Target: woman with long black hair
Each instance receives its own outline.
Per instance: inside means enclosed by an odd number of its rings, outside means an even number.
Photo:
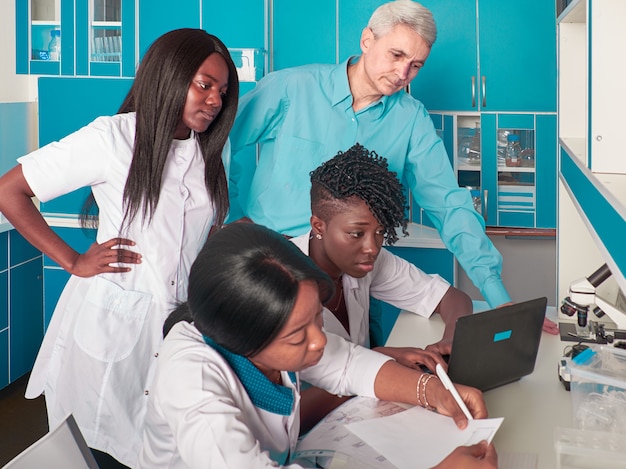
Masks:
[[[112,464],[137,465],[147,398],[150,392],[163,321],[175,305],[186,299],[189,268],[206,240],[212,226],[221,226],[229,209],[225,165],[229,157],[228,135],[236,112],[238,97],[238,76],[226,46],[217,38],[200,29],[179,29],[164,34],[153,43],[143,58],[132,86],[117,115],[100,117],[85,127],[18,160],[19,164],[0,179],[0,210],[26,239],[72,275],[57,304],[30,378],[26,396],[32,398],[45,393],[50,428],[54,428],[71,412],[102,467],[113,457]],[[99,210],[97,241],[84,253],[78,253],[52,231],[30,200],[34,195],[43,202],[85,186],[90,186]]]

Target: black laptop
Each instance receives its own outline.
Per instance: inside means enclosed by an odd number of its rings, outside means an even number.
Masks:
[[[457,320],[451,353],[448,363],[448,374],[453,382],[470,386],[486,391],[520,379],[534,370],[546,310],[547,298],[543,297],[461,317]]]

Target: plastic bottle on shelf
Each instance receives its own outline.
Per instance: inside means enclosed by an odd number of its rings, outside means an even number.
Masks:
[[[54,61],[59,61],[61,58],[61,44],[60,37],[61,31],[58,29],[54,29],[50,31],[51,39],[48,45],[48,50],[49,60]]]
[[[521,149],[519,141],[519,135],[513,134],[509,134],[507,137],[507,142],[505,164],[510,167],[517,167],[521,166]]]

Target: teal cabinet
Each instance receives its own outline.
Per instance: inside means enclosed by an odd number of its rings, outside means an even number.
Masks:
[[[8,329],[3,329],[5,330],[0,330],[0,389],[6,387],[9,383],[9,360],[8,349],[9,339],[8,337],[9,333]]]
[[[10,282],[10,326],[9,330],[10,336],[10,378],[12,382],[27,373],[31,370],[43,338],[43,323],[42,312],[43,290],[41,256],[11,269]]]
[[[4,329],[0,323],[0,386],[2,383],[6,365],[6,385],[30,371],[43,338],[42,295],[42,257],[40,252],[33,247],[18,233],[13,229],[0,236],[1,249],[8,253],[8,269],[0,274],[0,301],[5,307],[6,314],[2,314],[2,307],[0,307],[0,319],[5,315],[8,321]]]
[[[43,304],[43,317],[44,331],[47,330],[51,320],[59,298],[70,277],[69,273],[59,267],[52,267],[44,266]]]
[[[524,2],[503,2],[499,0],[456,0],[452,9],[450,3],[436,0],[424,0],[420,2],[432,10],[438,29],[438,38],[426,63],[411,86],[411,93],[423,102],[430,111],[485,111],[556,112],[556,44],[555,3],[542,0],[528,0]]]
[[[438,37],[425,64],[411,84],[411,94],[422,102],[428,110],[436,111],[455,110],[477,110],[479,105],[479,78],[477,36],[476,0],[456,0],[453,9],[448,1],[425,0],[420,2],[431,10],[437,26]]]
[[[43,258],[43,272],[44,276],[43,295],[43,316],[44,330],[46,330],[50,322],[58,300],[66,284],[70,277],[69,273],[63,269],[49,257],[44,255]],[[52,226],[53,231],[78,252],[86,252],[90,246],[96,241],[96,230],[68,227],[56,227]]]
[[[394,254],[410,262],[423,271],[430,274],[438,274],[452,285],[454,285],[455,273],[455,260],[453,254],[442,246],[438,248],[393,246],[386,246],[385,248]],[[380,345],[385,344],[388,337],[400,313],[400,309],[385,302],[375,302],[380,304],[380,314],[374,306],[370,315],[370,335],[373,344]]]
[[[483,113],[479,114],[462,114],[451,116],[455,125],[447,127],[446,136],[453,132],[456,136],[452,152],[455,156],[454,165],[460,187],[466,187],[472,194],[476,210],[482,214],[488,226],[524,228],[556,228],[556,116],[552,114],[533,114]],[[506,153],[508,135],[516,135],[520,142],[522,154],[518,163],[507,162]]]
[[[430,115],[437,133],[442,140],[450,161],[451,166],[454,167],[454,162],[453,158],[454,152],[454,140],[455,136],[454,127],[454,116],[445,114],[435,113],[431,113]],[[409,221],[434,228],[434,225],[426,213],[412,197],[409,190],[409,195],[406,200],[409,200]],[[408,188],[408,183],[403,181],[404,186]]]
[[[511,1],[491,0],[478,0],[480,85],[480,109],[485,111],[556,112],[556,62],[556,2],[541,0]]]
[[[315,63],[334,63],[336,59],[336,41],[337,35],[336,26],[337,22],[332,20],[336,17],[337,2],[333,0],[318,0],[314,2],[294,2],[290,0],[273,0],[273,21],[270,27],[270,36],[272,57],[270,57],[271,71],[301,65]],[[305,34],[305,30],[311,32]],[[314,33],[314,38],[310,33]]]
[[[531,0],[524,2],[501,2],[497,0],[456,0],[452,9],[448,3],[435,0],[422,0],[423,4],[432,10],[438,29],[438,38],[425,65],[411,85],[411,94],[425,104],[449,154],[460,185],[470,191],[477,211],[482,214],[487,225],[521,228],[556,228],[556,59],[555,4],[541,0]],[[508,134],[515,134],[520,138],[527,159],[519,166],[507,166],[504,156]],[[423,212],[415,212],[423,218]]]
[[[341,62],[352,56],[361,54],[360,45],[360,39],[363,28],[365,28],[371,15],[375,9],[386,2],[386,0],[341,0],[338,4],[337,14],[338,32],[338,58],[337,62]]]
[[[16,0],[16,73],[23,74],[76,76],[93,76],[130,77],[134,76],[136,59],[135,2],[131,0]],[[53,50],[50,46],[51,42],[55,37],[60,39],[60,51]]]
[[[7,270],[9,265],[8,260],[8,233],[9,232],[5,231],[0,233],[0,272]]]
[[[251,48],[263,50],[268,48],[266,43],[267,35],[265,22],[268,14],[266,6],[267,2],[255,0],[230,0],[226,2],[217,2],[210,0],[202,0],[202,27],[208,32],[216,36],[230,48]],[[233,27],[233,19],[236,15],[236,27]]]
[[[8,269],[6,268],[1,270],[0,271],[0,331],[6,330],[9,326],[8,313],[9,309],[8,308]]]
[[[132,79],[117,79],[97,78],[89,79],[57,77],[43,77],[38,80],[39,108],[39,142],[40,146],[56,141],[86,125],[99,116],[115,114],[132,84]],[[79,214],[85,200],[89,193],[89,188],[83,188],[45,203],[41,203],[41,211],[46,214],[75,215]],[[106,96],[106,99],[95,99],[94,96]],[[86,102],[91,104],[85,107]]]
[[[8,233],[3,231],[0,235],[0,389],[9,384],[9,347],[8,337],[9,333],[8,329],[9,321],[8,270]]]
[[[150,46],[158,37],[167,32],[174,29],[185,28],[200,28],[200,7],[202,2],[199,0],[178,0],[174,3],[169,0],[152,0],[148,1],[140,1],[138,6],[139,14],[139,35],[138,40],[140,56],[141,58]],[[235,15],[231,14],[228,18],[223,19],[234,31],[239,29],[235,24]],[[207,8],[211,11],[212,5],[210,4],[204,6],[203,10]]]

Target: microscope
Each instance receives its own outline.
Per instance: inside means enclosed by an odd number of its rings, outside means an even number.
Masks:
[[[558,364],[558,375],[566,390],[570,390],[570,382],[569,361],[589,347],[583,343],[611,344],[616,347],[626,348],[626,305],[620,291],[614,304],[610,302],[597,292],[597,288],[613,274],[605,263],[588,277],[575,280],[569,286],[569,296],[564,299],[560,309],[562,313],[570,317],[576,316],[577,320],[575,324],[560,322],[561,339],[578,342],[578,344],[568,347]],[[597,320],[607,316],[613,323],[607,322],[605,317],[602,321],[588,319],[590,309]]]
[[[566,315],[572,317],[576,314],[577,320],[574,333],[568,332],[572,340],[601,343],[611,343],[616,339],[626,339],[626,311],[619,308],[623,305],[613,304],[597,293],[596,289],[612,275],[606,263],[588,277],[576,280],[570,284],[568,297],[563,300],[560,311]],[[590,309],[598,320],[606,315],[616,326],[602,321],[589,320],[589,313]],[[618,293],[618,304],[620,298]]]

